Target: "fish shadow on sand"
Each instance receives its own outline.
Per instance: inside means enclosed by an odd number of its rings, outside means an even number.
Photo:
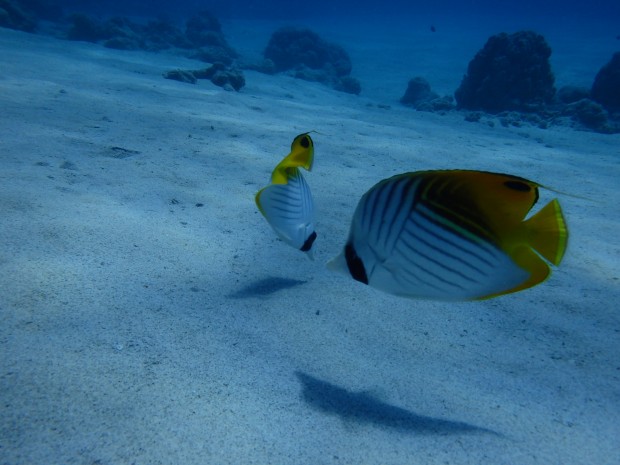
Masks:
[[[419,415],[413,412],[384,402],[364,392],[352,392],[338,386],[316,378],[302,372],[295,372],[302,385],[302,396],[305,402],[315,409],[340,416],[343,420],[350,420],[360,423],[369,423],[379,426],[388,427],[404,432],[410,432],[418,434],[429,434],[444,435],[474,433],[486,433],[501,436],[499,433],[467,423],[442,419]]]
[[[267,277],[250,283],[241,289],[228,295],[227,297],[240,299],[241,298],[263,297],[273,294],[282,290],[305,284],[307,281],[276,277]]]

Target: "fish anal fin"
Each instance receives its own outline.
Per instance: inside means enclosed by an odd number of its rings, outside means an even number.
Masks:
[[[266,187],[257,192],[255,196],[255,202],[259,210],[263,216],[267,216],[265,214],[265,212],[260,202],[260,197],[263,192],[266,188]]]
[[[558,200],[555,199],[550,202],[542,209],[525,222],[527,230],[528,243],[532,248],[548,261],[557,266],[561,261],[566,250],[568,237],[568,229]]]
[[[546,280],[551,272],[549,265],[535,252],[530,248],[526,246],[522,246],[515,249],[511,257],[518,266],[529,273],[529,277],[521,283],[509,289],[496,293],[486,295],[473,300],[483,300],[521,291],[535,286]]]

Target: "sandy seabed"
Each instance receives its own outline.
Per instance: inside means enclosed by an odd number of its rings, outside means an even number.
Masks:
[[[0,464],[42,464],[616,464],[620,462],[620,240],[620,135],[602,135],[563,128],[505,127],[466,122],[458,112],[441,115],[413,111],[396,103],[413,71],[401,68],[390,75],[397,88],[372,79],[372,65],[362,62],[357,69],[365,92],[360,97],[339,93],[315,83],[246,71],[247,86],[239,93],[228,92],[205,81],[193,85],[162,79],[162,72],[176,68],[196,69],[201,64],[169,54],[119,51],[0,29]],[[378,180],[401,172],[436,168],[465,168],[505,172],[535,180],[565,194],[545,191],[541,203],[559,195],[571,232],[567,257],[546,283],[524,292],[483,302],[446,303],[406,300],[383,294],[325,269],[325,262],[341,249],[357,199]],[[268,182],[271,169],[287,153],[294,135],[312,130],[315,144],[315,169],[306,176],[316,200],[318,237],[314,262],[277,240],[254,205],[253,194]],[[443,94],[457,86],[469,57],[444,65],[459,70],[429,78]],[[251,50],[258,47],[247,22],[228,29]],[[559,76],[591,77],[563,68]],[[355,63],[361,47],[351,51]]]

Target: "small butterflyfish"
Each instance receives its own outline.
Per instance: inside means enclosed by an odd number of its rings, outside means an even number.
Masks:
[[[299,168],[311,171],[314,159],[314,146],[311,138],[307,133],[296,136],[292,143],[290,152],[274,169],[271,176],[271,183],[256,194],[255,201],[260,211],[278,236],[287,244],[306,253],[312,259],[312,247],[317,235],[314,228],[314,211],[312,193]]]
[[[558,200],[554,199],[533,215],[526,217],[539,198],[539,184],[517,176],[479,171],[457,170],[438,170],[405,173],[381,181],[362,196],[354,213],[347,242],[342,253],[327,264],[330,269],[343,271],[356,280],[388,293],[404,297],[451,301],[486,299],[520,291],[534,286],[545,280],[551,272],[549,264],[559,265],[567,247],[568,231]]]

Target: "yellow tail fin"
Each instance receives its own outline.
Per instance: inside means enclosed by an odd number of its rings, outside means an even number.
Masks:
[[[525,222],[528,233],[529,245],[547,260],[557,266],[561,261],[566,250],[568,237],[568,229],[558,200],[554,199],[537,213]]]

